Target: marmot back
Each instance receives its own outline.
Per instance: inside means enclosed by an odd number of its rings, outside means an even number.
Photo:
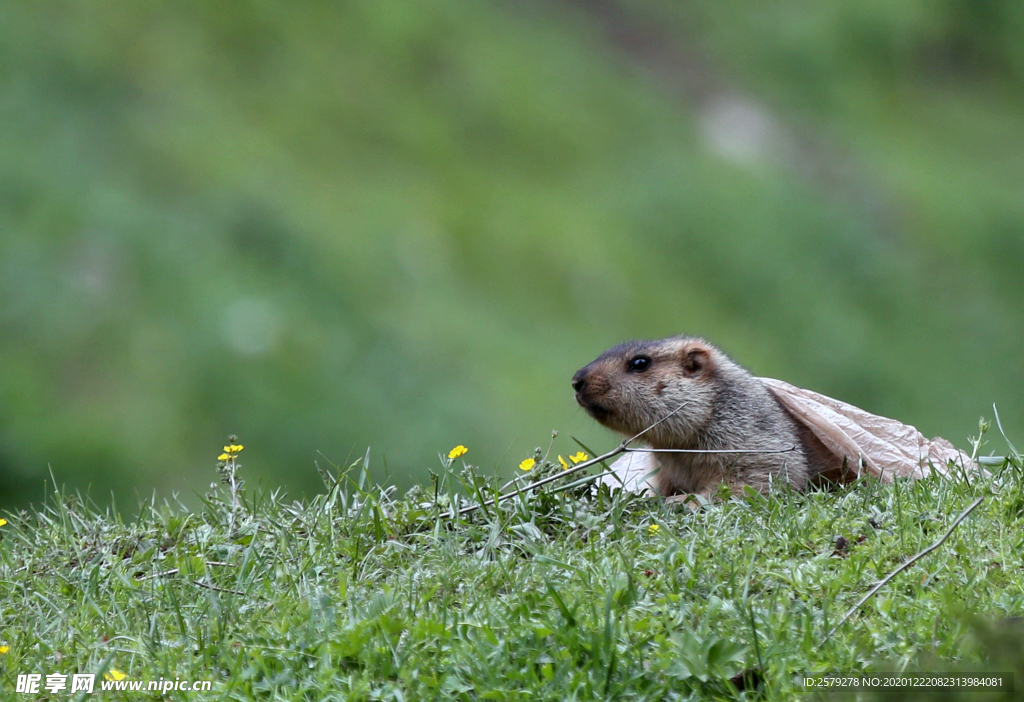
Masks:
[[[572,381],[578,404],[602,424],[630,438],[657,423],[641,438],[653,449],[675,449],[785,451],[778,453],[716,453],[710,454],[654,453],[662,468],[652,481],[663,496],[697,494],[709,497],[723,481],[737,494],[746,484],[763,493],[773,483],[785,482],[801,491],[810,481],[823,474],[834,480],[843,473],[834,456],[772,396],[764,384],[714,346],[699,338],[680,336],[657,341],[633,341],[612,348],[576,373]]]

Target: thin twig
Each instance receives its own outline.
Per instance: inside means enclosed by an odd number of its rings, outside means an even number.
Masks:
[[[688,402],[684,402],[675,409],[654,423],[637,434],[621,442],[618,447],[595,458],[580,463],[562,472],[523,486],[511,492],[500,494],[494,498],[477,504],[469,505],[458,510],[457,514],[461,516],[491,505],[508,498],[516,496],[568,476],[623,453],[633,451],[658,452],[699,453],[780,453],[796,450],[796,446],[782,450],[771,450],[767,451],[746,449],[728,450],[652,449],[629,448],[630,444],[687,406]],[[601,473],[588,477],[592,479],[597,479]],[[587,480],[576,481],[581,484]]]
[[[503,492],[510,487],[518,483],[522,480],[528,477],[528,476],[524,474],[515,477],[500,487],[498,491],[499,493]]]
[[[621,444],[621,446],[625,451],[625,447],[646,433],[659,425],[674,415],[690,403],[688,401],[680,404],[680,406],[660,419],[656,422]]]
[[[626,448],[622,450],[626,452],[663,453],[717,454],[746,454],[750,453],[763,454],[771,454],[791,452],[797,450],[797,446],[793,445],[787,448],[771,450],[745,449],[674,449],[652,448]]]
[[[460,516],[470,513],[484,507],[492,505],[499,501],[518,495],[572,474],[624,452],[624,447],[621,443],[617,448],[593,459],[578,464],[569,469],[530,484],[523,486],[512,492],[502,494],[487,501],[462,508],[457,512]]]
[[[983,502],[984,496],[978,498],[956,518],[944,535],[937,541],[902,564],[878,583],[866,594],[830,629],[822,643],[824,644],[838,629],[845,622],[869,599],[897,575],[917,561],[935,550],[945,542],[960,523],[977,507]]]
[[[140,582],[152,579],[174,575],[181,571],[179,568],[175,568],[169,570],[148,575],[142,576],[137,577],[136,580]]]
[[[499,501],[518,495],[575,473],[627,451],[628,445],[644,434],[663,422],[686,406],[689,402],[684,402],[678,407],[639,433],[628,439],[622,441],[618,447],[600,456],[578,464],[560,473],[521,487],[513,492],[501,494],[496,497],[482,503],[465,507],[458,511],[459,516],[470,513],[484,507],[492,505]]]

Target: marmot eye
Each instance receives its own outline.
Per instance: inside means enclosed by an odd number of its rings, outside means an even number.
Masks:
[[[642,372],[648,369],[651,364],[651,359],[646,356],[640,355],[634,357],[628,361],[627,368],[627,372]]]

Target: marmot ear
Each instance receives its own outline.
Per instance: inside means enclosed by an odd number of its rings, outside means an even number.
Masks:
[[[692,346],[685,350],[682,361],[682,366],[684,374],[688,377],[695,377],[701,375],[709,365],[710,361],[710,354],[709,350],[701,346]]]

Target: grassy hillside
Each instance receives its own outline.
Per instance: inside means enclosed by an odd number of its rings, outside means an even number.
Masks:
[[[1016,672],[1016,699],[1024,672],[1024,637],[1016,624],[1024,613],[1022,466],[1017,460],[972,483],[937,478],[886,485],[870,480],[836,491],[747,497],[696,511],[666,508],[661,501],[579,488],[530,493],[464,517],[452,516],[455,508],[498,487],[462,461],[437,467],[432,485],[401,496],[392,488],[371,488],[364,462],[324,476],[328,491],[305,503],[220,484],[197,512],[148,501],[134,522],[59,491],[39,511],[14,513],[0,529],[0,688],[12,691],[17,674],[115,671],[126,680],[211,680],[216,700],[562,700],[791,699],[807,695],[799,680],[807,673],[915,670]],[[870,586],[947,532],[959,512],[980,496],[983,502],[938,549],[896,577],[831,635],[826,634]],[[979,699],[976,695],[946,690],[942,699]],[[562,470],[542,460],[534,472]],[[172,693],[170,699],[196,699],[196,693]],[[154,694],[132,693],[132,699],[164,699]]]
[[[202,449],[232,430],[250,438],[252,475],[300,494],[320,489],[313,463],[319,450],[338,463],[373,446],[375,480],[389,472],[405,486],[424,481],[437,452],[463,442],[483,469],[506,474],[555,428],[597,445],[607,440],[574,406],[568,385],[572,372],[615,342],[687,331],[707,335],[752,368],[901,419],[960,443],[995,401],[1009,426],[1024,419],[1020,350],[1022,271],[1020,24],[1009,2],[993,5],[996,18],[957,23],[967,4],[896,9],[861,0],[815,9],[747,3],[418,3],[400,10],[375,2],[282,5],[274,2],[135,4],[90,1],[6,3],[0,10],[0,154],[0,504],[21,506],[39,498],[49,472],[105,502],[111,489],[124,505],[155,488],[195,505],[209,464]],[[978,57],[938,71],[942,47],[958,47],[957,29]]]

